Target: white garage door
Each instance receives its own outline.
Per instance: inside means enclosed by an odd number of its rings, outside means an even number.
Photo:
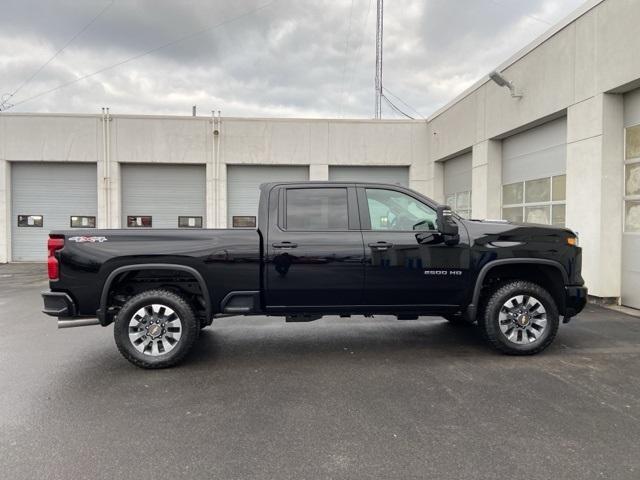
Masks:
[[[640,309],[640,89],[625,95],[625,144],[626,148],[625,157],[624,216],[624,230],[622,244],[622,293],[621,300],[624,305]]]
[[[392,184],[409,187],[409,167],[402,166],[398,167],[374,166],[329,166],[329,180],[335,181],[374,182]]]
[[[12,162],[11,167],[12,242],[12,261],[45,261],[47,255],[46,244],[50,230],[70,229],[74,218],[73,225],[85,228],[95,226],[97,211],[97,175],[96,164],[54,163],[35,163]]]
[[[566,152],[567,122],[566,116],[504,139],[502,147],[502,177],[503,189],[502,194],[503,218],[511,221],[560,225],[565,224]]]
[[[471,214],[472,165],[472,153],[468,152],[448,160],[444,164],[444,185],[445,203],[465,218],[470,218]]]
[[[228,227],[256,227],[259,199],[259,185],[263,183],[283,181],[306,181],[309,177],[309,166],[260,166],[238,165],[227,165],[227,193]]]
[[[195,165],[129,165],[125,164],[121,166],[122,196],[122,228],[143,228],[147,227],[158,228],[205,228],[206,204],[206,175],[205,166]]]

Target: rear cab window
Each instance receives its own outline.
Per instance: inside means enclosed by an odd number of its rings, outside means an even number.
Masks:
[[[289,231],[334,231],[349,230],[348,188],[334,187],[327,187],[325,188],[287,188],[286,193],[286,210],[284,228]]]

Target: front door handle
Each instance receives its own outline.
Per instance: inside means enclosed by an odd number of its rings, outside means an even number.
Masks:
[[[380,241],[379,242],[373,243],[369,243],[368,246],[373,249],[376,250],[381,251],[385,251],[393,247],[393,244],[388,242]]]
[[[288,249],[297,248],[298,244],[286,241],[285,241],[277,243],[273,243],[272,246],[275,248],[284,249]]]

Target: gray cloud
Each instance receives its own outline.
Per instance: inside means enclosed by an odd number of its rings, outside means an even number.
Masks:
[[[13,111],[97,112],[101,106],[109,106],[113,112],[189,114],[191,104],[198,104],[201,113],[220,107],[226,116],[370,117],[373,109],[373,85],[375,22],[375,0],[277,0],[265,8],[125,64],[16,106]],[[426,116],[546,30],[552,24],[579,6],[583,0],[387,0],[385,7],[385,86]],[[112,7],[11,100],[16,103],[166,43],[233,18],[267,4],[268,0],[203,1],[135,0],[116,0]],[[4,0],[0,24],[0,93],[13,91],[106,5],[109,1],[33,0]],[[395,116],[389,109],[385,116]]]

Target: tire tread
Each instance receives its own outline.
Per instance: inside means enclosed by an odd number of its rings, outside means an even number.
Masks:
[[[180,340],[184,342],[180,347],[179,352],[163,360],[158,360],[151,362],[140,358],[131,354],[124,342],[129,342],[128,338],[119,335],[118,323],[120,318],[120,313],[118,315],[114,323],[114,338],[118,349],[122,356],[126,358],[131,363],[141,368],[148,369],[159,369],[171,367],[181,362],[190,351],[198,337],[200,327],[191,306],[183,297],[176,293],[165,289],[152,289],[140,293],[130,298],[122,307],[120,311],[125,313],[131,305],[146,299],[162,297],[179,305],[187,314],[180,317],[183,324],[183,334]],[[128,322],[128,318],[123,320]]]
[[[542,287],[532,282],[521,280],[513,280],[504,282],[496,286],[489,294],[483,309],[478,317],[478,323],[483,336],[495,349],[509,355],[534,355],[546,349],[554,341],[559,325],[559,319],[557,307],[551,295]],[[532,293],[540,300],[544,301],[547,312],[548,326],[551,330],[546,338],[534,348],[526,350],[511,347],[500,341],[499,335],[502,335],[497,324],[490,317],[495,310],[501,308],[505,297],[509,295],[522,294],[523,291]]]

